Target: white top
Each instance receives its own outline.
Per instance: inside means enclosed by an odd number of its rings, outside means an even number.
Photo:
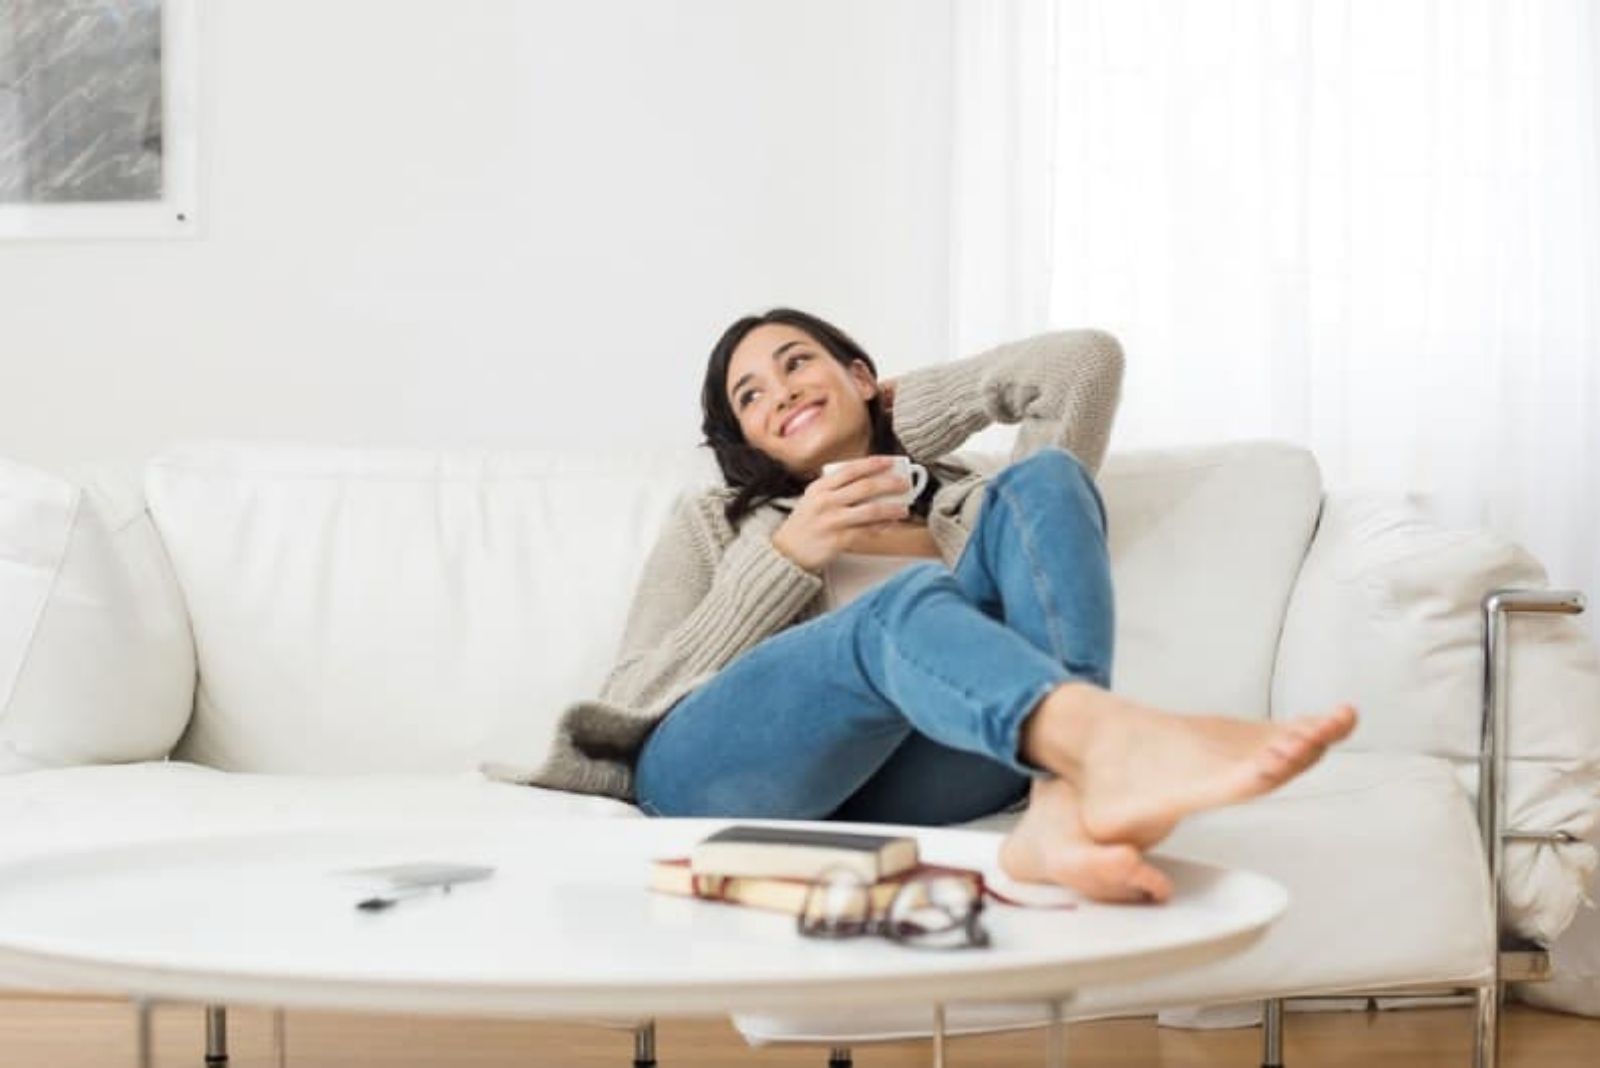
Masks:
[[[911,564],[936,560],[936,557],[875,554],[842,553],[826,566],[823,576],[824,580],[825,610],[831,611],[853,600],[868,589],[877,585]]]
[[[645,886],[649,859],[677,855],[728,821],[582,819],[287,832],[125,845],[0,864],[0,972],[21,982],[147,998],[316,1008],[500,1016],[658,1016],[872,1004],[928,1004],[973,998],[1064,999],[1081,984],[1122,982],[1205,963],[1249,947],[1284,910],[1288,894],[1267,878],[1189,861],[1160,859],[1177,886],[1173,902],[1159,907],[1085,905],[1071,910],[989,906],[984,914],[994,945],[981,951],[916,951],[876,938],[829,941],[802,938],[791,915],[651,893]],[[493,878],[407,900],[384,912],[362,912],[353,906],[365,894],[335,876],[340,869],[412,861],[493,864]],[[1016,889],[993,868],[1000,836],[978,830],[918,829],[923,855],[933,862],[980,867],[1009,893]],[[1031,888],[1056,902],[1072,898],[1063,889]]]

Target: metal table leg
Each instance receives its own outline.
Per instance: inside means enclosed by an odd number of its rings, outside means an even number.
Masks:
[[[226,1006],[212,1005],[205,1008],[206,1034],[205,1063],[210,1068],[222,1068],[228,1063],[226,1017]]]
[[[280,1008],[273,1011],[273,1055],[276,1068],[285,1068],[287,1057],[286,1019],[284,1010]]]
[[[634,1068],[653,1068],[656,1064],[656,1025],[653,1019],[634,1029],[635,1048],[633,1062]]]
[[[1066,1026],[1064,1016],[1064,1002],[1057,1000],[1050,1003],[1050,1021],[1047,1036],[1047,1068],[1065,1068],[1066,1058]]]
[[[136,1012],[136,1048],[139,1068],[153,1068],[154,1063],[152,1033],[152,1003],[145,999],[135,999],[134,1003]]]
[[[1284,1003],[1283,999],[1274,998],[1263,1001],[1263,1041],[1262,1064],[1263,1068],[1283,1068],[1283,1023]]]

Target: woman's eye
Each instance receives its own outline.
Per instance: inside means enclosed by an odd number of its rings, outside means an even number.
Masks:
[[[790,356],[786,362],[787,369],[792,371],[798,363],[810,359],[810,354],[796,354]],[[736,397],[736,406],[741,409],[748,404],[758,391],[750,390]]]

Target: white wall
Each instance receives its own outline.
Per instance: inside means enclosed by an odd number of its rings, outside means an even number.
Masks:
[[[623,445],[697,441],[699,377],[714,337],[738,315],[782,302],[815,311],[853,333],[889,373],[946,357],[950,0],[676,0],[466,0],[449,4],[391,0],[205,0],[202,33],[203,237],[198,240],[0,244],[0,454],[48,466],[149,452],[180,438],[228,436],[338,443],[538,446],[604,437]]]

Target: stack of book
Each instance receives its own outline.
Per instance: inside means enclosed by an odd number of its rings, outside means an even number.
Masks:
[[[881,912],[906,881],[926,875],[950,875],[970,879],[981,893],[983,886],[980,873],[922,863],[915,838],[776,827],[735,825],[718,832],[698,843],[690,856],[653,861],[649,886],[655,891],[799,914],[811,888],[828,871],[841,868],[855,874],[868,888],[872,910]]]

